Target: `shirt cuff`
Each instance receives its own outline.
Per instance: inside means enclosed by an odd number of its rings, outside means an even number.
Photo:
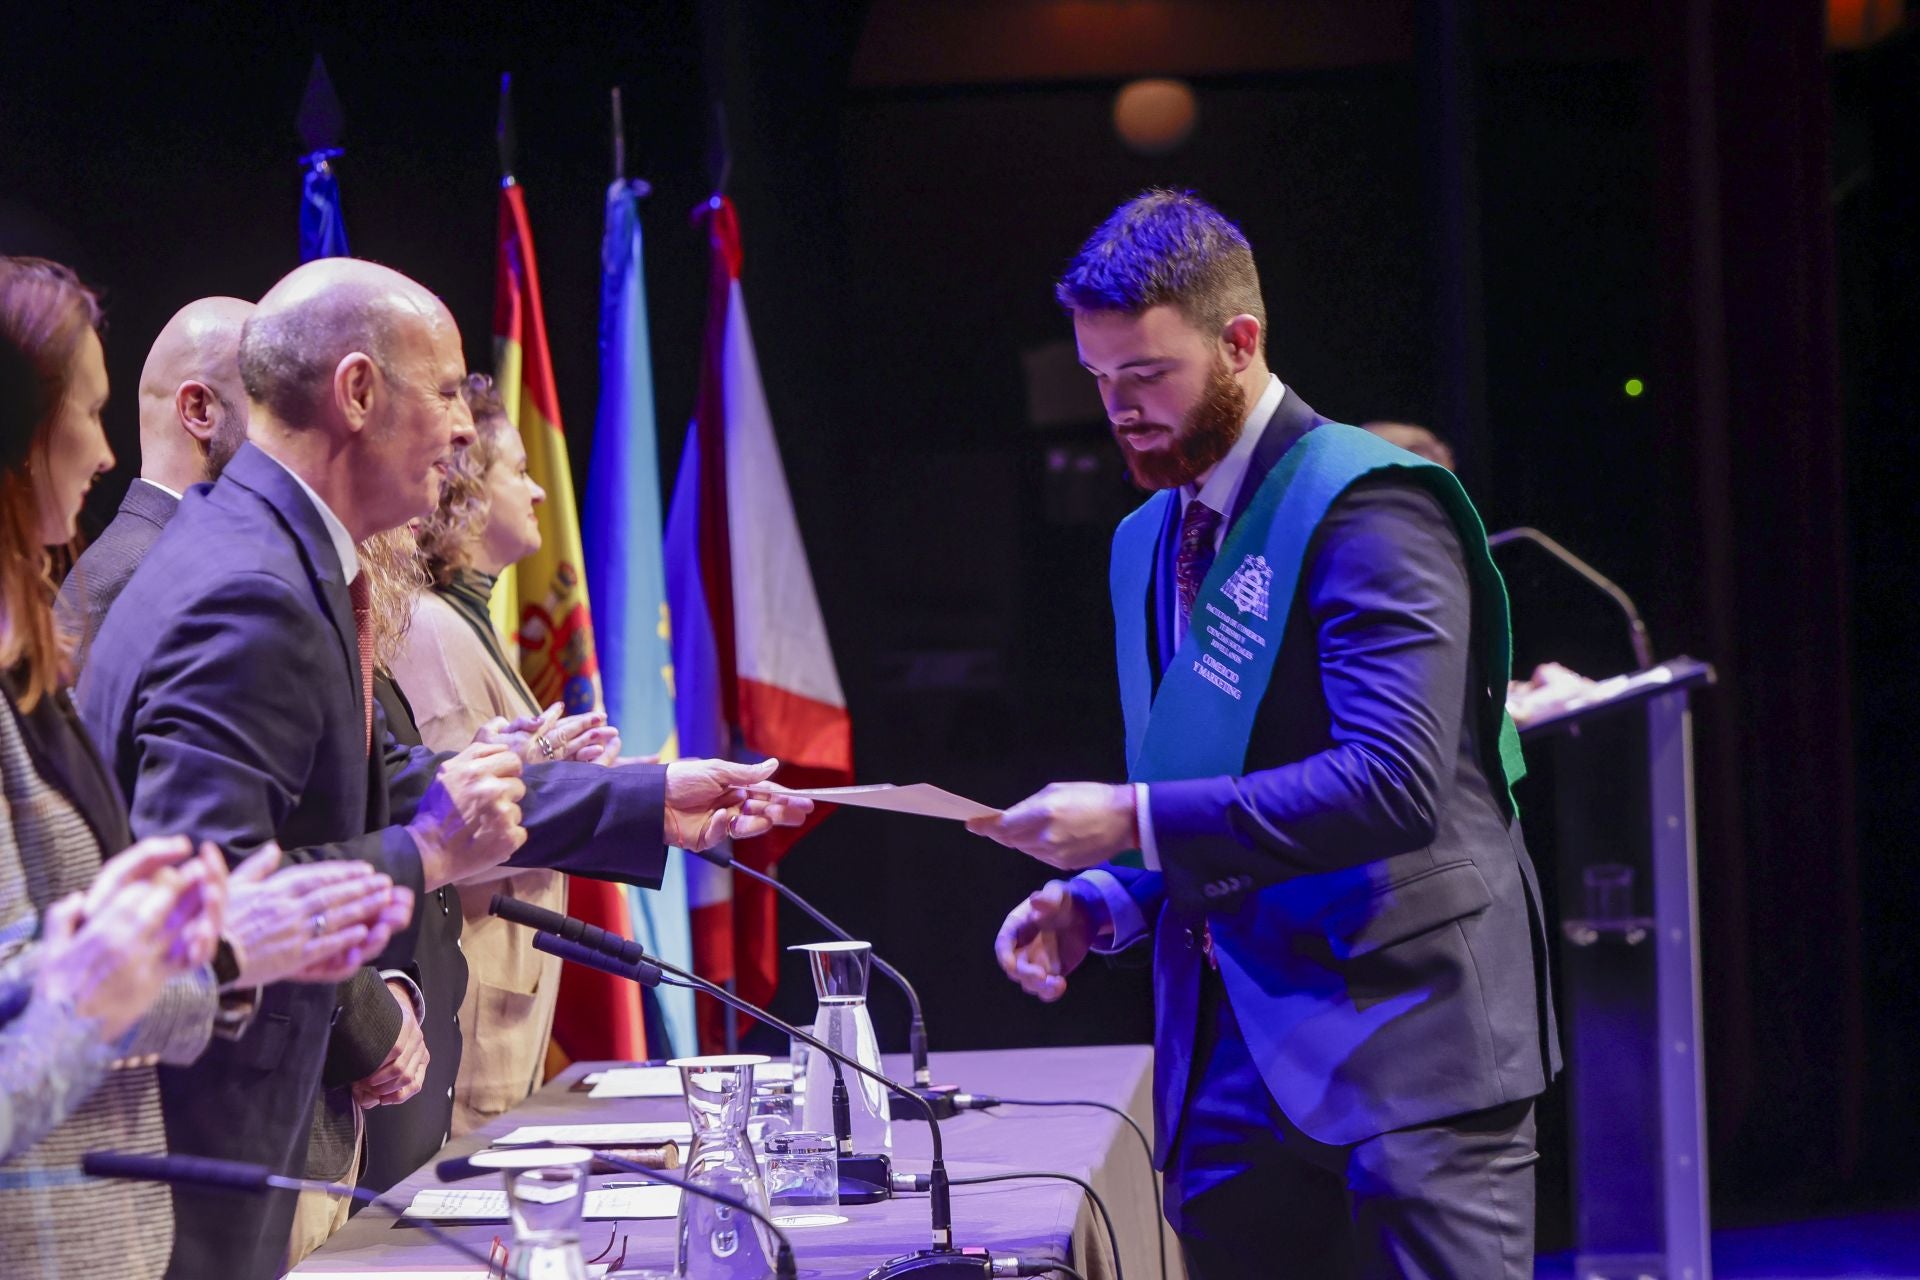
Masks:
[[[424,1027],[427,1016],[423,993],[413,979],[404,971],[395,969],[379,970],[379,977],[386,982],[396,982],[402,984],[408,993],[410,1001],[417,1023]]]
[[[1158,871],[1162,869],[1152,825],[1149,785],[1145,783],[1134,783],[1138,832],[1143,863],[1148,870]]]
[[[1109,936],[1101,937],[1098,930],[1091,950],[1103,954],[1117,953],[1130,947],[1149,931],[1139,906],[1114,875],[1102,869],[1096,868],[1080,873],[1068,886],[1086,906],[1098,924],[1106,924],[1110,930]]]

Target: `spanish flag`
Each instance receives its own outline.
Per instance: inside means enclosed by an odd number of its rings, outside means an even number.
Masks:
[[[534,249],[522,190],[510,174],[502,178],[499,208],[499,243],[494,320],[495,383],[524,444],[530,473],[548,496],[538,513],[543,547],[501,576],[493,600],[496,625],[517,647],[521,672],[541,706],[562,699],[570,715],[601,706],[599,675],[587,592],[579,517],[546,334]],[[647,1056],[639,988],[626,980],[575,966],[565,967],[559,994],[553,1039],[571,1059],[640,1060]],[[632,936],[627,907],[620,885],[570,877],[568,913],[625,937]]]

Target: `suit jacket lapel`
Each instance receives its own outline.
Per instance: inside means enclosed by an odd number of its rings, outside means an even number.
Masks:
[[[1308,431],[1326,422],[1289,387],[1268,421],[1248,463],[1247,471],[1236,494],[1228,530],[1238,521],[1277,461]],[[1154,588],[1149,598],[1149,633],[1153,642],[1155,692],[1162,673],[1172,661],[1175,648],[1175,612],[1177,601],[1174,574],[1180,521],[1180,503],[1170,503],[1155,554]]]
[[[321,515],[301,486],[283,466],[248,442],[233,456],[215,489],[230,483],[253,494],[268,505],[296,543],[320,599],[332,623],[349,671],[357,674],[352,682],[355,707],[362,711],[357,632],[343,570]]]

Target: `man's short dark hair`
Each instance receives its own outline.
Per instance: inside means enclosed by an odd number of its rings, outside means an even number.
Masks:
[[[1244,233],[1217,210],[1191,192],[1157,188],[1146,191],[1118,208],[1087,240],[1056,287],[1056,298],[1067,311],[1115,311],[1136,315],[1158,305],[1174,305],[1198,329],[1215,330],[1240,313],[1259,319],[1263,346],[1267,320],[1252,252]]]
[[[293,428],[309,424],[330,391],[332,377],[341,360],[355,351],[365,353],[386,376],[393,377],[393,352],[403,312],[379,289],[344,285],[305,300],[300,305],[272,312],[257,311],[245,320],[237,357],[242,381],[250,400],[267,408],[278,421]]]

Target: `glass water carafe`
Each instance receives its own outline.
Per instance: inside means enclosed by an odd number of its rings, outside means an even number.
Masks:
[[[722,1055],[671,1060],[679,1070],[694,1137],[681,1174],[687,1179],[767,1213],[769,1204],[760,1168],[747,1137],[755,1067],[770,1061],[761,1055]],[[679,1209],[676,1276],[689,1280],[760,1280],[773,1272],[774,1243],[763,1222],[704,1197],[683,1193]]]
[[[789,949],[807,953],[819,1003],[813,1030],[814,1037],[877,1072],[882,1068],[866,1000],[871,949],[866,941],[834,942],[799,945]],[[885,1087],[843,1065],[842,1072],[849,1095],[853,1148],[860,1154],[891,1153],[890,1113]],[[801,1130],[834,1134],[832,1099],[833,1064],[826,1054],[809,1046],[804,1053],[804,1070],[795,1079],[803,1090]]]
[[[516,1147],[489,1150],[472,1157],[476,1166],[501,1170],[504,1176],[506,1197],[513,1238],[504,1273],[511,1280],[587,1280],[580,1245],[580,1233],[591,1152],[577,1147]]]

